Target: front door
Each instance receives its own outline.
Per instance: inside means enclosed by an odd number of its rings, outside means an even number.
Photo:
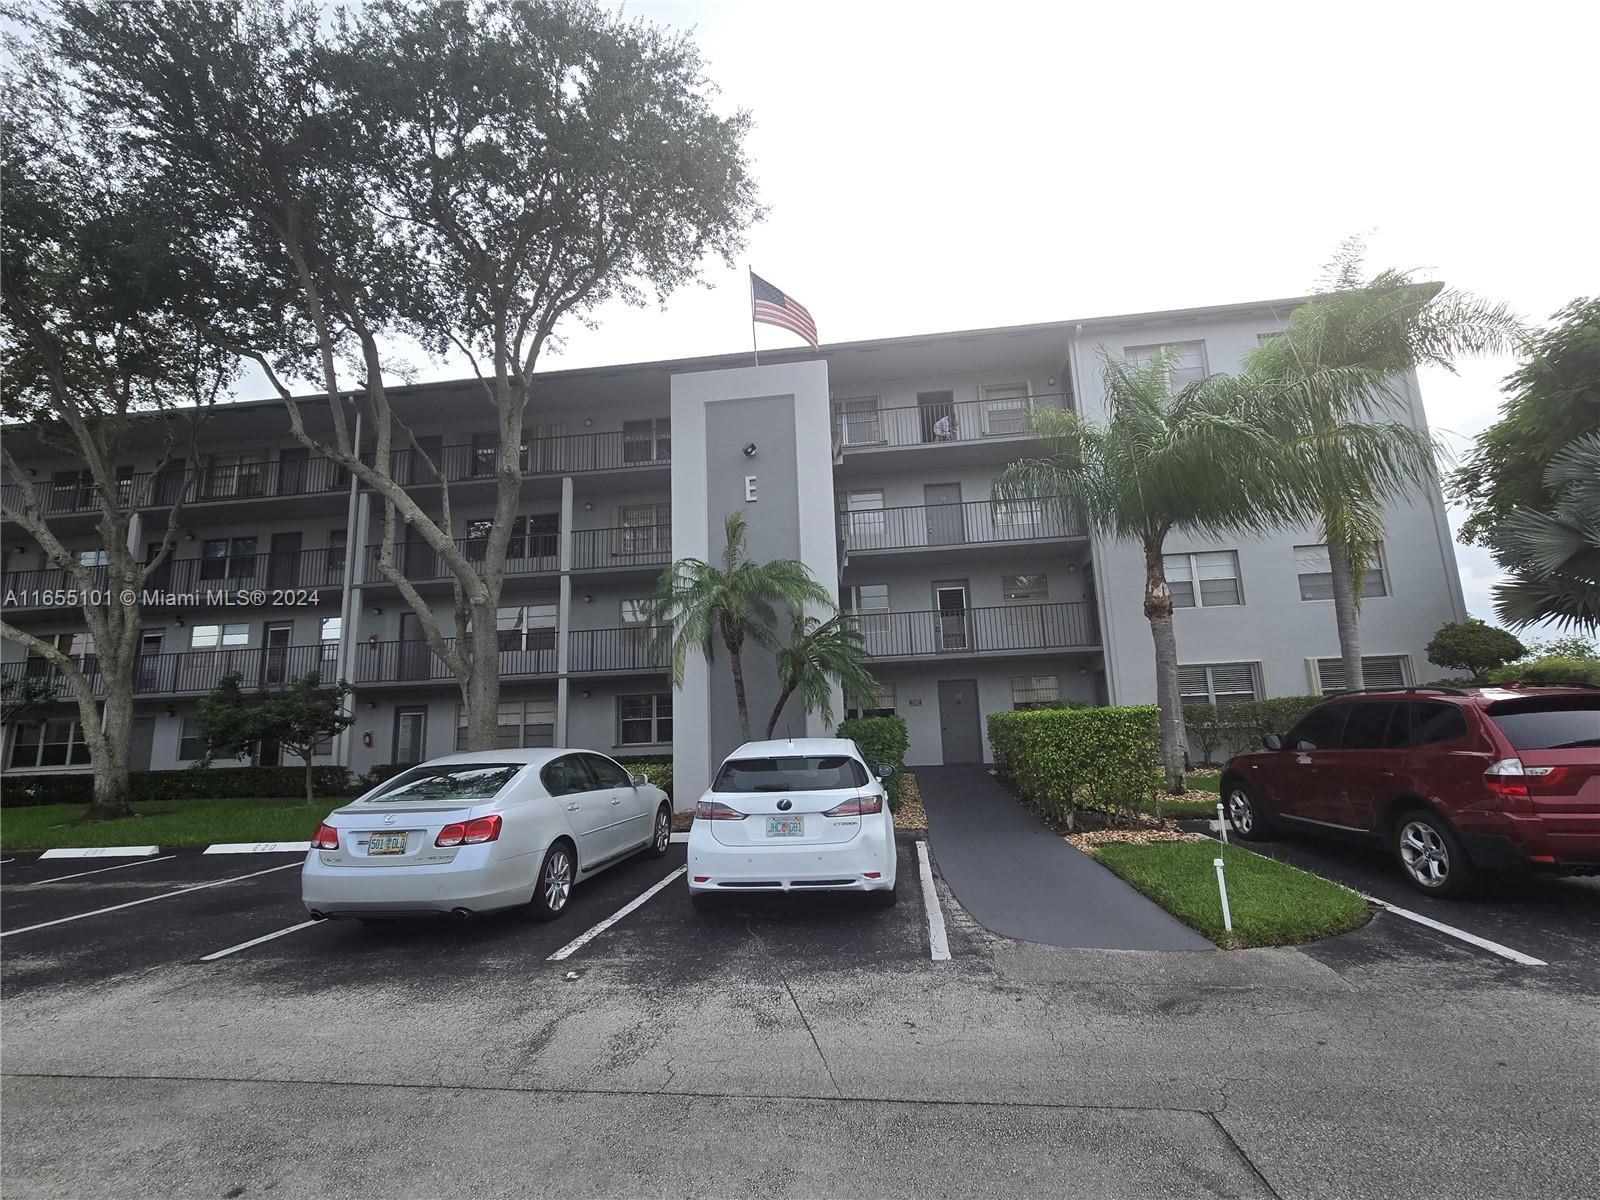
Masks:
[[[922,442],[951,441],[956,439],[954,393],[948,390],[942,391],[917,393],[921,438]]]
[[[415,613],[407,612],[400,615],[397,671],[397,677],[402,680],[423,679],[429,678],[431,652],[418,618]]]
[[[275,589],[295,589],[299,582],[299,570],[302,535],[299,531],[274,533],[271,538],[268,577],[268,587]]]
[[[173,564],[176,547],[147,579],[146,586],[152,590],[164,591],[171,589],[173,576]],[[152,562],[160,552],[163,545],[162,541],[148,542],[144,563]],[[185,585],[190,581],[184,580]]]
[[[414,764],[422,761],[425,754],[426,719],[427,709],[421,707],[396,708],[393,747],[393,763],[398,764]]]
[[[134,685],[136,695],[161,691],[164,632],[158,629],[144,629],[141,634],[139,653],[136,662]]]
[[[947,484],[925,485],[924,489],[927,541],[928,545],[951,545],[965,542],[964,511],[961,504],[960,484],[956,483]]]
[[[940,711],[942,750],[942,762],[947,765],[978,763],[982,761],[982,743],[977,688],[976,681],[938,681],[938,696]]]
[[[293,634],[293,624],[289,622],[267,622],[263,628],[261,684],[265,686],[281,685],[287,683],[290,675],[289,650]]]
[[[133,719],[128,761],[130,771],[148,771],[151,766],[156,717],[137,717]]]
[[[291,447],[280,450],[275,491],[277,495],[298,495],[310,490],[308,474],[309,452],[305,447]]]
[[[963,583],[935,584],[937,643],[939,650],[945,652],[969,649],[970,637],[967,603],[967,586]]]
[[[646,842],[652,832],[654,812],[644,812],[643,794],[633,786],[627,772],[613,761],[597,754],[584,754],[582,757],[599,789],[606,797],[609,814],[605,839],[607,855],[618,854],[637,848]]]

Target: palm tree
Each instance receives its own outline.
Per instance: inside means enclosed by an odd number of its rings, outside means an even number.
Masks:
[[[778,559],[760,565],[746,558],[747,525],[743,513],[737,511],[725,519],[726,542],[719,566],[694,558],[679,559],[664,570],[650,606],[649,623],[656,628],[657,648],[671,655],[674,684],[681,688],[687,654],[692,647],[701,650],[709,664],[719,637],[728,654],[744,741],[752,740],[742,656],[746,640],[768,648],[775,645],[776,606],[784,605],[792,612],[803,612],[808,605],[834,611],[834,600],[798,561]]]
[[[1012,463],[995,481],[997,500],[1050,503],[1066,513],[1079,513],[1098,533],[1139,543],[1145,566],[1144,612],[1154,641],[1162,753],[1168,789],[1178,795],[1184,791],[1183,734],[1172,598],[1162,561],[1167,535],[1214,536],[1246,530],[1263,531],[1279,523],[1289,503],[1264,465],[1270,456],[1256,392],[1220,375],[1191,384],[1173,395],[1169,383],[1170,355],[1162,354],[1137,369],[1101,349],[1108,423],[1096,424],[1075,412],[1036,408],[1029,416],[1031,431],[1050,445],[1051,457]]]
[[[1496,535],[1496,556],[1510,578],[1495,588],[1496,614],[1510,625],[1521,627],[1544,619],[1592,632],[1600,628],[1600,431],[1576,439],[1552,459],[1544,474],[1545,486],[1556,500],[1548,511],[1525,507],[1515,509]]]
[[[839,614],[823,620],[797,612],[793,616],[790,643],[777,651],[777,668],[781,691],[767,724],[766,737],[773,738],[781,714],[792,695],[799,693],[805,713],[820,712],[829,726],[833,725],[832,682],[837,678],[846,696],[871,696],[878,686],[865,665],[868,655],[863,635],[853,615]]]
[[[1425,364],[1449,369],[1460,355],[1506,352],[1520,343],[1522,328],[1508,310],[1435,283],[1417,282],[1406,272],[1388,270],[1362,282],[1359,242],[1347,242],[1328,270],[1333,290],[1314,296],[1294,311],[1283,334],[1268,338],[1246,357],[1239,384],[1257,392],[1257,403],[1267,414],[1282,488],[1298,496],[1296,521],[1319,525],[1329,554],[1334,611],[1347,689],[1364,687],[1359,630],[1360,597],[1366,572],[1384,535],[1384,505],[1408,495],[1436,475],[1435,450],[1425,430],[1408,419],[1405,402],[1408,373]]]

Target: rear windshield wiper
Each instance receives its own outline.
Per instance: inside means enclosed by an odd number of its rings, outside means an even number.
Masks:
[[[1600,747],[1600,738],[1592,738],[1588,739],[1580,739],[1551,745],[1543,748],[1552,750],[1580,748]]]

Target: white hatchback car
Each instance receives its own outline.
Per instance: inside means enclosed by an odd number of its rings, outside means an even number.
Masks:
[[[896,853],[893,824],[882,781],[892,769],[881,765],[876,775],[868,769],[854,741],[842,739],[798,739],[745,743],[726,758],[697,805],[688,843],[688,883],[693,904],[707,908],[719,892],[843,890],[867,892],[871,902],[886,908],[896,902]]]
[[[302,900],[312,918],[376,918],[447,913],[464,916],[520,907],[533,920],[550,920],[566,909],[572,885],[637,852],[664,856],[670,842],[671,804],[665,792],[600,753],[574,749],[477,751],[438,758],[407,770],[331,814],[318,828],[302,872]]]

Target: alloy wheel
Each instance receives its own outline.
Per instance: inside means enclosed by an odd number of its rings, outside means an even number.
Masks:
[[[1443,885],[1449,876],[1450,864],[1448,849],[1438,831],[1426,822],[1414,821],[1404,825],[1400,835],[1399,850],[1402,863],[1414,879],[1424,887],[1437,888]]]
[[[664,853],[670,843],[671,823],[669,814],[665,811],[658,812],[656,827],[654,847],[657,853]]]
[[[571,888],[571,861],[563,850],[558,849],[552,852],[546,869],[545,890],[546,905],[553,913],[562,910],[567,902]]]
[[[1249,797],[1241,790],[1236,789],[1230,793],[1227,806],[1228,815],[1233,825],[1241,834],[1248,835],[1254,830],[1254,813]]]

